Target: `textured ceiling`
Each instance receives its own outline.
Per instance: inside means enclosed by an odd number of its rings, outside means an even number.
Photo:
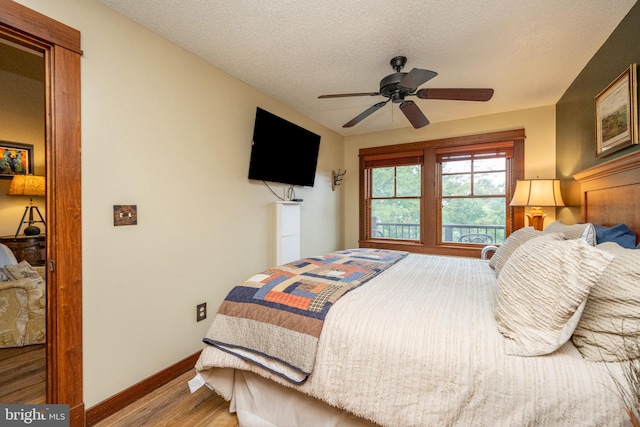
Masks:
[[[490,87],[496,90],[490,102],[426,100],[412,98],[432,123],[539,106],[555,104],[578,74],[632,7],[636,0],[293,0],[268,1],[259,0],[99,0],[104,4],[303,114],[344,135],[351,135],[411,126],[395,104],[390,103],[354,127],[345,130],[342,125],[385,97],[317,99],[322,94],[378,91],[381,78],[393,72],[389,62],[393,56],[403,55],[409,57],[404,71],[420,68],[436,71],[438,75],[420,88]]]

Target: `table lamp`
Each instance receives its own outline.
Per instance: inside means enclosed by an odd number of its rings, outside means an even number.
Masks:
[[[560,190],[560,181],[556,179],[530,179],[526,180],[518,180],[516,186],[515,192],[509,206],[531,206],[530,213],[526,215],[529,220],[529,224],[533,226],[535,230],[542,230],[545,216],[542,212],[542,207],[560,206],[564,206]]]
[[[29,224],[24,230],[24,234],[28,236],[40,235],[40,228],[33,225],[35,223],[39,223],[46,224],[37,206],[33,205],[32,196],[45,196],[45,176],[23,175],[15,175],[12,180],[7,194],[11,195],[30,196],[30,203],[26,206],[20,223],[15,236],[17,238],[25,222]],[[34,217],[34,211],[40,219],[35,221]],[[24,220],[28,212],[28,221]]]

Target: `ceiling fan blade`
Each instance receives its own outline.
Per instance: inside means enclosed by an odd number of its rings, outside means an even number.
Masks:
[[[411,90],[411,92],[415,91],[417,88],[429,80],[437,76],[437,73],[433,71],[415,68],[402,78],[402,79],[398,84],[398,86]]]
[[[399,108],[404,114],[413,126],[415,129],[420,128],[425,126],[429,124],[429,121],[416,104],[412,101],[405,101],[400,104]]]
[[[416,94],[418,98],[425,99],[455,100],[470,101],[487,101],[491,99],[494,93],[494,90],[489,88],[481,89],[476,89],[450,88],[444,89],[440,88],[432,89],[434,88],[425,89],[420,89]]]
[[[347,123],[342,126],[345,128],[352,127],[379,109],[386,105],[386,103],[390,101],[389,100],[381,102],[380,102],[374,105],[363,112]]]
[[[364,96],[377,96],[381,94],[378,92],[373,92],[371,93],[352,93],[338,94],[334,94],[324,95],[318,96],[318,99],[333,98],[345,97]]]

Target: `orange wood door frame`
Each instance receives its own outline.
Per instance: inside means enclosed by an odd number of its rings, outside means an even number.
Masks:
[[[46,134],[45,149],[46,154],[47,258],[47,304],[47,403],[70,405],[70,426],[85,426],[85,413],[83,397],[82,332],[82,258],[81,203],[80,64],[80,32],[74,29],[10,0],[0,0],[0,33],[14,41],[43,52],[45,59]]]

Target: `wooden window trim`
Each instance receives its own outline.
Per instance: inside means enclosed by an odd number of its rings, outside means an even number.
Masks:
[[[524,178],[524,146],[525,134],[524,129],[506,131],[401,144],[366,148],[359,150],[360,184],[359,197],[359,247],[404,250],[412,252],[431,254],[478,257],[482,248],[478,247],[444,244],[439,244],[437,231],[439,210],[436,205],[439,184],[438,180],[439,174],[434,172],[439,153],[468,152],[470,147],[477,145],[478,152],[487,152],[505,147],[509,145],[513,147],[510,159],[510,178],[507,183],[507,193],[509,198],[513,196],[516,180]],[[422,179],[421,240],[417,242],[393,241],[384,241],[367,238],[367,227],[371,226],[365,200],[370,183],[366,183],[365,169],[374,165],[390,165],[383,162],[415,156],[418,152],[422,153],[423,168]],[[507,235],[515,230],[524,226],[524,208],[509,208],[507,218]]]
[[[487,154],[493,155],[485,158],[496,158],[498,157],[506,159],[504,172],[507,178],[504,194],[496,195],[483,195],[482,198],[493,197],[505,198],[509,201],[510,188],[515,186],[515,180],[509,178],[513,176],[513,170],[512,163],[515,141],[508,141],[499,145],[495,143],[492,149],[486,148],[484,144],[479,144],[467,146],[456,147],[450,151],[443,147],[436,150],[437,154],[435,172],[437,177],[436,180],[438,187],[436,194],[436,206],[441,206],[444,198],[474,198],[481,197],[474,194],[467,196],[450,196],[444,197],[441,193],[442,176],[449,174],[443,174],[440,166],[442,162],[450,161],[447,158],[458,153],[463,153],[468,160],[476,160],[476,155]],[[469,244],[447,241],[443,241],[442,232],[442,209],[438,209],[437,216],[436,236],[437,240],[436,244],[441,246],[464,247]],[[510,234],[512,217],[509,212],[511,208],[507,206],[507,211],[505,227],[506,235]],[[473,175],[475,171],[471,170],[468,174]],[[467,160],[458,158],[452,161]],[[473,190],[473,181],[471,184]]]
[[[373,174],[369,172],[374,168],[379,167],[377,164],[373,165],[368,164],[364,173],[368,186],[364,201],[366,214],[364,231],[366,236],[371,240],[379,240],[369,235],[373,227],[371,222],[372,216],[371,207],[371,203],[366,203],[376,200],[387,200],[391,199],[395,200],[404,199],[419,200],[422,204],[423,196],[423,181],[421,178],[421,191],[419,196],[397,196],[397,180],[394,180],[394,195],[391,197],[378,197],[371,194],[371,187],[373,179]],[[415,159],[415,157],[408,157],[406,162],[402,162],[397,164],[394,162],[386,163],[381,167],[390,167],[422,165],[422,157],[410,163],[408,159]],[[422,223],[420,223],[420,236],[418,240],[402,239],[383,239],[387,242],[401,243],[405,242],[410,244],[421,243],[424,235],[422,232]],[[423,216],[421,212],[420,221],[422,221]],[[421,177],[423,173],[421,169]]]

